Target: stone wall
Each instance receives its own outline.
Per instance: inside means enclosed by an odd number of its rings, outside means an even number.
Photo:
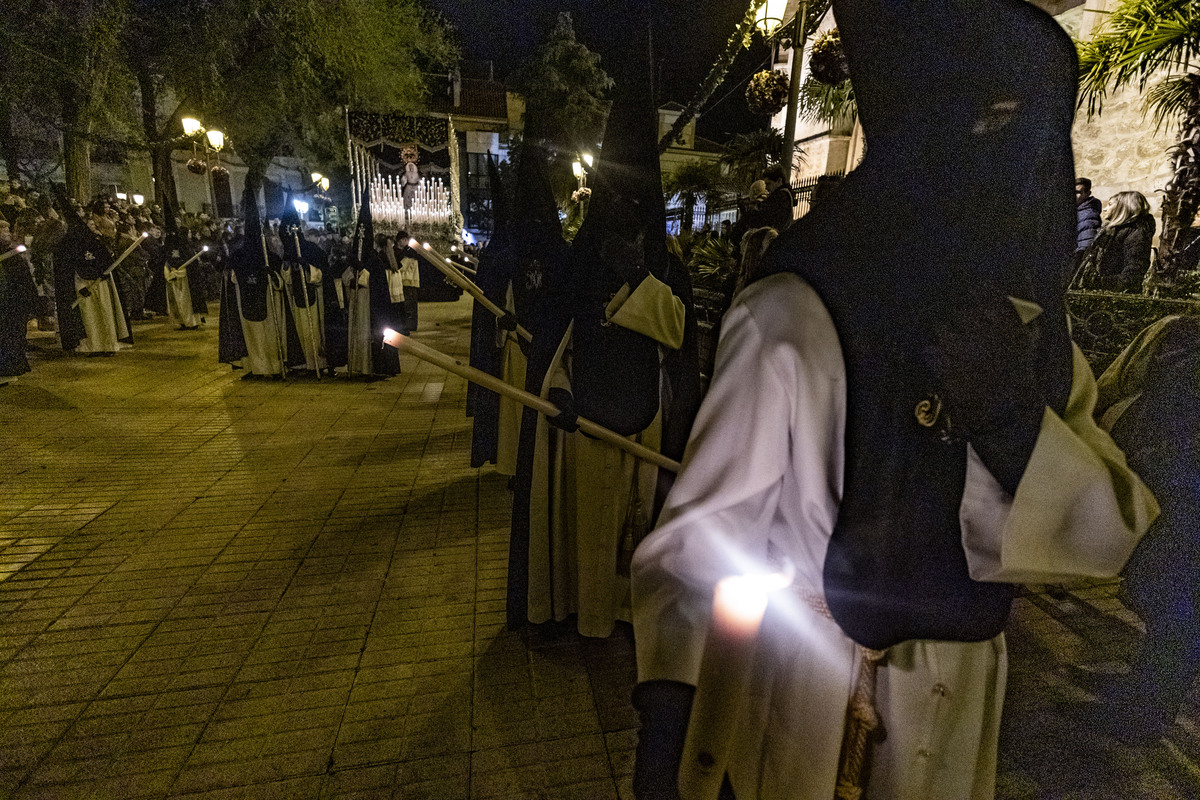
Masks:
[[[1104,202],[1118,191],[1137,190],[1146,196],[1157,219],[1161,203],[1161,191],[1170,176],[1170,162],[1166,151],[1173,143],[1174,126],[1169,125],[1156,133],[1152,117],[1142,114],[1142,92],[1132,88],[1110,95],[1105,101],[1102,114],[1088,121],[1086,109],[1078,110],[1073,132],[1073,143],[1077,176],[1088,177],[1093,181],[1093,194]],[[1079,7],[1055,17],[1072,36],[1087,35],[1093,26],[1089,24],[1092,10]],[[1103,0],[1097,0],[1096,5],[1103,5]]]

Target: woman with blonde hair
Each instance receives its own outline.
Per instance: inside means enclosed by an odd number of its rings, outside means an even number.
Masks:
[[[1119,192],[1109,200],[1103,211],[1101,233],[1093,246],[1096,251],[1095,259],[1099,288],[1112,291],[1135,292],[1140,290],[1143,279],[1150,267],[1151,241],[1155,231],[1155,222],[1149,211],[1149,203],[1141,193],[1134,191]]]

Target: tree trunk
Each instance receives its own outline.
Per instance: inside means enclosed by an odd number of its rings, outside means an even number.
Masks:
[[[686,192],[683,197],[682,214],[680,222],[681,228],[681,232],[692,232],[694,225],[694,211],[696,200],[696,196]]]
[[[66,190],[69,196],[85,204],[92,198],[90,142],[86,134],[69,128],[63,134],[63,149]]]
[[[151,146],[150,153],[155,192],[155,202],[162,208],[165,217],[178,217],[179,211],[179,203],[174,175],[172,158],[173,148],[168,144],[158,142]]]
[[[247,170],[245,178],[244,188],[252,191],[256,203],[266,175],[266,169],[267,163],[260,160],[243,155],[243,160],[246,162]],[[243,217],[246,212],[245,208],[242,208]]]
[[[73,84],[69,83],[59,91],[63,122],[62,141],[65,186],[68,196],[85,205],[92,197],[90,139],[91,127],[85,99]]]
[[[19,163],[20,153],[20,145],[12,125],[11,103],[3,98],[0,102],[0,157],[4,160],[7,178],[11,181],[18,180],[21,176]]]
[[[1179,142],[1171,148],[1173,174],[1165,189],[1162,208],[1163,230],[1160,239],[1160,256],[1166,275],[1175,275],[1179,270],[1194,268],[1195,258],[1181,259],[1183,247],[1188,243],[1185,235],[1195,220],[1200,206],[1200,73],[1189,76],[1192,80],[1192,98],[1181,126]]]
[[[154,181],[154,201],[163,209],[164,217],[170,219],[178,217],[179,205],[172,160],[173,148],[169,140],[169,133],[177,112],[166,123],[166,130],[160,130],[158,120],[158,90],[153,77],[144,63],[136,66],[136,76],[140,92],[142,124],[149,150]]]

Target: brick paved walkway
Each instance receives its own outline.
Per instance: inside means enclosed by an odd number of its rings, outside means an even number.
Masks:
[[[566,630],[522,637],[503,630],[509,498],[504,477],[468,467],[469,431],[463,382],[405,358],[405,374],[382,382],[244,381],[215,360],[215,327],[192,334],[149,322],[136,327],[137,348],[112,358],[66,357],[42,339],[32,374],[0,391],[0,798],[526,798],[604,800],[627,797],[635,717],[627,701],[635,674],[628,628],[603,641],[583,640]],[[1090,696],[1079,687],[1080,668],[1118,669],[1135,635],[1111,585],[1070,593],[1034,593],[1020,599],[1010,635],[1013,658],[1000,781],[1002,798],[1200,797],[1194,762],[1200,741],[1194,704],[1167,741],[1150,749],[1116,748],[1071,721]],[[423,304],[421,340],[449,353],[466,354],[467,304]]]

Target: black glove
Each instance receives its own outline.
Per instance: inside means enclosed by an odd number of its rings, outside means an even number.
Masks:
[[[936,357],[940,388],[952,432],[970,442],[991,473],[1010,494],[1014,494],[1030,457],[1039,432],[1045,406],[1036,365],[1036,320],[1024,325],[1008,298],[997,293],[986,296],[975,294],[956,304],[956,310],[950,322],[936,332]]]
[[[555,416],[546,418],[551,425],[568,433],[575,433],[578,429],[578,415],[575,408],[572,394],[566,389],[556,387],[550,389],[548,400],[560,409],[559,413]]]
[[[499,329],[506,331],[516,331],[518,324],[517,318],[512,312],[507,312],[497,318],[497,325]]]

